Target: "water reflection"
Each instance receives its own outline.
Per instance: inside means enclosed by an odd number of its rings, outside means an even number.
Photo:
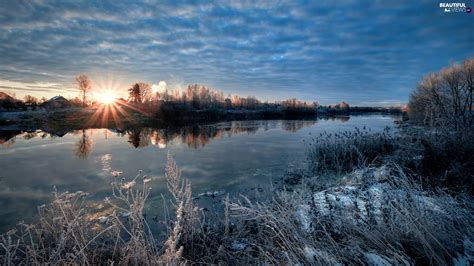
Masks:
[[[260,190],[270,191],[273,182],[282,176],[288,169],[297,167],[306,157],[306,141],[323,131],[336,132],[367,126],[376,132],[393,125],[393,117],[383,116],[352,116],[348,122],[346,118],[334,119],[320,119],[316,121],[244,121],[224,122],[211,125],[200,125],[177,128],[139,128],[122,130],[114,129],[82,129],[68,132],[62,131],[0,131],[0,213],[0,232],[5,232],[20,220],[31,221],[36,213],[36,207],[49,201],[54,186],[60,191],[89,191],[91,202],[101,203],[105,197],[110,196],[110,184],[115,178],[112,172],[117,171],[123,172],[124,177],[133,177],[141,170],[151,178],[153,188],[147,211],[151,217],[162,214],[163,198],[167,198],[167,187],[164,178],[167,152],[174,155],[181,168],[183,176],[189,179],[193,185],[194,196],[204,193],[217,191],[236,196],[242,194],[260,196]],[[222,201],[222,196],[199,198],[199,204],[204,207],[209,203]],[[106,211],[97,207],[97,212]]]
[[[308,127],[313,125],[312,121],[301,121],[297,120],[299,121],[285,121],[282,126],[284,130],[291,132],[296,132],[305,127]]]
[[[74,145],[74,149],[75,155],[77,158],[84,159],[89,155],[92,150],[93,143],[89,135],[90,134],[90,130],[82,129],[81,132],[79,139]]]
[[[21,131],[1,131],[0,129],[0,145],[7,148],[14,146],[16,136],[22,133]]]
[[[76,157],[82,159],[87,158],[92,151],[93,147],[93,140],[92,135],[96,132],[102,131],[106,140],[110,135],[115,135],[124,139],[134,148],[142,148],[152,145],[162,149],[167,147],[168,143],[172,142],[184,144],[189,148],[195,149],[202,148],[213,140],[217,140],[237,134],[247,133],[248,134],[253,134],[260,130],[267,131],[273,129],[280,128],[293,133],[305,127],[309,127],[317,123],[317,120],[264,120],[262,121],[240,121],[224,122],[212,125],[197,125],[184,127],[156,128],[133,128],[125,130],[109,129],[86,129],[70,131],[60,130],[56,132],[35,131],[31,132],[15,131],[4,131],[0,130],[0,145],[5,148],[9,148],[14,146],[16,137],[21,137],[26,140],[31,140],[35,138],[45,138],[49,136],[51,138],[62,137],[67,134],[78,138],[73,146],[73,150]],[[348,121],[343,117],[339,118],[335,118],[343,122]]]
[[[23,137],[25,140],[29,140],[38,136],[38,132],[28,132],[24,134]]]
[[[125,134],[127,135],[128,141],[134,148],[139,148],[148,146],[151,142],[150,138],[154,130],[150,128],[137,128],[133,129],[127,130]]]

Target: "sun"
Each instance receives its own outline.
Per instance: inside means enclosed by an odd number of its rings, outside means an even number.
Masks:
[[[99,94],[97,97],[98,102],[105,104],[109,104],[113,103],[116,99],[117,98],[115,94],[112,91],[108,90],[109,91],[105,91]]]

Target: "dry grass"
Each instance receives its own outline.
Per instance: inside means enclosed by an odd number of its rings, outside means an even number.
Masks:
[[[247,262],[322,264],[364,264],[368,262],[367,256],[376,255],[394,265],[417,263],[435,265],[450,265],[457,253],[463,254],[463,238],[474,238],[474,228],[470,218],[474,214],[473,209],[464,206],[470,198],[455,198],[441,191],[433,192],[424,191],[398,168],[394,167],[393,171],[387,171],[378,177],[382,181],[376,181],[368,172],[358,176],[363,179],[349,178],[338,186],[318,194],[303,188],[291,193],[285,192],[279,195],[269,204],[253,203],[246,199],[242,202],[232,203],[231,208],[238,234],[233,238],[244,237],[249,245],[237,256]],[[334,201],[327,199],[327,210],[318,212],[319,203],[316,195],[324,195],[331,199],[334,195]],[[380,183],[383,191],[380,195],[371,193],[371,189],[379,188]],[[354,190],[345,190],[345,186],[353,186]]]
[[[299,172],[291,172],[286,178],[287,183],[299,183],[301,178],[305,176],[315,177],[339,177],[360,168],[362,169],[370,165],[381,165],[394,162],[402,167],[407,171],[422,178],[424,183],[434,187],[446,188],[454,192],[467,192],[474,195],[474,146],[474,129],[470,128],[466,130],[430,129],[410,126],[409,128],[402,128],[400,132],[394,133],[387,128],[382,132],[374,133],[364,128],[340,133],[330,133],[324,132],[313,138],[309,145],[308,155],[309,163],[308,170],[304,169]],[[322,180],[315,178],[318,183]]]
[[[385,155],[391,153],[395,148],[395,139],[388,128],[379,133],[374,133],[364,127],[361,129],[357,128],[353,131],[348,131],[337,133],[330,133],[324,132],[312,139],[310,146],[308,157],[310,162],[310,171],[314,174],[320,175],[324,174],[339,175],[347,173],[358,167],[362,167],[375,162],[379,159],[381,155]]]
[[[116,179],[112,184],[112,197],[104,200],[105,206],[100,213],[94,213],[85,198],[88,194],[83,192],[67,193],[54,192],[54,199],[50,204],[39,207],[39,220],[37,224],[31,225],[20,223],[18,228],[11,230],[0,237],[0,262],[5,265],[28,264],[107,264],[138,265],[179,264],[185,261],[182,257],[183,247],[181,243],[186,243],[190,241],[194,232],[194,221],[197,216],[191,200],[191,187],[188,181],[182,180],[173,159],[169,156],[166,176],[172,193],[175,197],[173,202],[176,207],[176,218],[169,228],[170,233],[168,239],[163,243],[158,243],[154,237],[144,217],[144,208],[151,189],[148,185],[150,178],[140,173],[132,179],[120,178],[118,171],[113,173]]]

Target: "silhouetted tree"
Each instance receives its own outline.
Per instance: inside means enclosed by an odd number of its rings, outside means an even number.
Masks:
[[[26,95],[25,97],[24,95],[24,101],[26,105],[35,106],[37,105],[39,101],[38,98],[35,97],[30,95]]]
[[[141,101],[141,97],[139,84],[137,83],[136,83],[128,90],[129,92],[129,102],[140,103]]]
[[[225,101],[225,108],[228,109],[232,108],[232,100],[230,98],[226,98]]]
[[[129,101],[135,103],[141,103],[151,101],[152,97],[151,87],[150,85],[145,83],[140,82],[138,83],[133,84],[131,88],[129,88]]]
[[[86,104],[87,96],[90,92],[92,88],[92,84],[91,80],[85,75],[84,74],[77,76],[75,79],[75,84],[81,96],[83,105],[85,108]]]

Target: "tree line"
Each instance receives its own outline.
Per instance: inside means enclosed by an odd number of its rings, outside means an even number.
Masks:
[[[132,85],[128,90],[128,101],[137,104],[145,104],[170,102],[183,104],[194,109],[211,109],[215,108],[222,109],[240,108],[245,109],[255,109],[267,106],[272,106],[279,105],[285,108],[314,108],[320,105],[316,102],[308,102],[299,100],[294,98],[279,102],[270,103],[261,101],[253,96],[242,97],[235,95],[231,95],[225,96],[223,92],[216,91],[202,85],[194,84],[188,85],[182,92],[178,90],[165,90],[161,92],[157,92],[153,93],[150,85],[146,83],[140,82]]]

